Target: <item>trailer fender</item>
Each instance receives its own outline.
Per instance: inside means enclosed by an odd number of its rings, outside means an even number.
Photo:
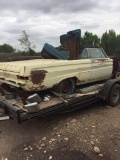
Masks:
[[[117,79],[111,79],[105,82],[100,92],[100,98],[106,101],[107,102],[108,102],[110,93],[112,89],[115,84],[119,84],[120,86],[120,78],[115,78]]]

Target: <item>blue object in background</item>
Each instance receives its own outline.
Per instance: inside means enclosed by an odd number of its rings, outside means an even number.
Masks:
[[[47,43],[45,43],[43,48],[41,52],[41,56],[44,58],[51,59],[61,59],[66,60],[69,58],[65,55],[62,55],[64,54],[60,52],[51,45]]]

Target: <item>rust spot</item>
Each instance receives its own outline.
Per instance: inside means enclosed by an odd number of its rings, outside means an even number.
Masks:
[[[95,61],[101,62],[105,62],[109,60],[105,59],[93,59],[92,62],[97,62]]]
[[[91,81],[93,79],[88,79],[88,81]]]
[[[23,80],[28,80],[30,78],[28,77],[27,77],[16,75],[17,78]]]
[[[82,82],[78,79],[77,78],[77,83],[81,83]]]
[[[43,85],[36,87],[32,87],[29,89],[39,91],[48,89],[47,86]]]
[[[35,71],[31,71],[31,79],[34,85],[35,84],[41,84],[43,82],[46,75],[47,71],[43,70],[33,70]]]
[[[98,62],[104,62],[108,60],[105,59],[98,59]]]
[[[40,85],[40,89],[43,90],[47,89],[47,86],[42,85],[41,87]]]

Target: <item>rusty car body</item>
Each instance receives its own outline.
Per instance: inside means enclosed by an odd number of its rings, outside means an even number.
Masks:
[[[56,59],[44,59],[44,55],[42,59],[38,59],[19,61],[8,62],[4,62],[0,63],[0,82],[3,83],[7,84],[13,87],[21,88],[26,91],[39,91],[49,89],[59,85],[60,83],[65,81],[68,80],[73,80],[69,83],[64,84],[68,85],[74,82],[74,85],[80,85],[97,81],[109,79],[111,76],[113,68],[113,60],[106,55],[104,51],[100,48],[99,47],[93,48],[89,47],[84,49],[80,55],[80,35],[81,31],[79,30],[73,30],[75,31],[71,31],[66,34],[61,36],[60,38],[61,44],[66,44],[70,47],[70,52],[69,56],[67,60],[58,58]]]
[[[8,62],[4,63],[0,63],[0,82],[9,84],[10,85],[23,88],[26,91],[34,91],[47,89],[52,87],[58,84],[62,81],[66,79],[71,78],[76,79],[76,85],[78,85],[106,79],[110,78],[110,77],[112,73],[112,61],[111,59],[106,57],[106,58],[101,59],[101,58],[94,59],[90,59],[70,60],[63,60],[43,59],[37,59],[33,60]]]

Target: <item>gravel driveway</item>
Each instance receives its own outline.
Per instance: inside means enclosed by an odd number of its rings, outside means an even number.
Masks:
[[[113,108],[105,105],[101,103],[97,103],[87,107],[73,112],[67,113],[59,113],[45,117],[41,119],[34,120],[20,125],[12,119],[4,121],[0,121],[0,160],[100,160],[98,159],[107,160],[119,160],[120,154],[120,106],[115,107]]]

